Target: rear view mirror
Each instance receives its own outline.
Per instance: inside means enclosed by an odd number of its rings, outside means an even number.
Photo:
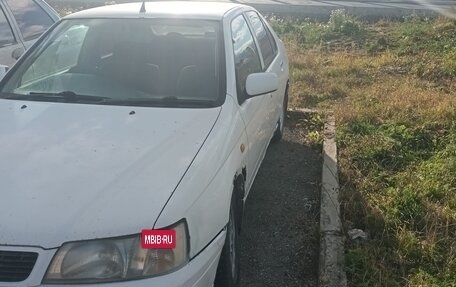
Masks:
[[[9,67],[5,65],[1,65],[0,63],[0,81],[3,78],[7,71],[8,71]]]
[[[272,92],[278,90],[278,79],[277,74],[273,73],[253,73],[248,76],[246,80],[246,91],[249,97],[252,97]]]

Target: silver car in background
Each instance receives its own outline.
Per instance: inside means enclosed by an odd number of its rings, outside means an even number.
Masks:
[[[12,66],[21,55],[35,42],[37,38],[51,26],[59,20],[59,15],[47,3],[42,0],[0,0],[0,69],[7,69]]]

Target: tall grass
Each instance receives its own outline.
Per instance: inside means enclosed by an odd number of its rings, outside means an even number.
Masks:
[[[345,229],[360,228],[369,233],[367,242],[346,242],[346,267],[351,286],[456,286],[456,21],[442,18],[430,20],[410,17],[401,22],[382,21],[374,24],[365,24],[341,11],[333,13],[328,23],[272,19],[271,21],[286,43],[290,55],[292,85],[289,105],[297,107],[314,107],[334,110],[338,123],[337,135],[341,173],[343,217]]]

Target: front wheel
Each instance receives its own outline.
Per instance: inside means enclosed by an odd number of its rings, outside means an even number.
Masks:
[[[223,247],[220,259],[214,284],[215,287],[235,287],[239,286],[240,277],[239,244],[239,236],[238,219],[236,207],[236,199],[233,192],[233,197],[231,201],[230,210],[229,221],[226,228],[226,237],[224,247]]]

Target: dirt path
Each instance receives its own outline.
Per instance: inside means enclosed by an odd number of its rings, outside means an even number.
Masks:
[[[241,236],[241,287],[286,286],[317,286],[318,252],[319,195],[321,172],[321,157],[319,151],[311,148],[305,144],[304,137],[306,133],[305,125],[300,125],[307,116],[300,113],[292,112],[288,120],[282,142],[270,146],[253,186],[247,202]]]

